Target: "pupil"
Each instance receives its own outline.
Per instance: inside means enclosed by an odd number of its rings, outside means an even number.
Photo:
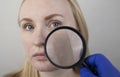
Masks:
[[[54,25],[55,27],[58,26],[58,23],[55,23]]]
[[[31,29],[31,26],[29,24],[28,29]]]

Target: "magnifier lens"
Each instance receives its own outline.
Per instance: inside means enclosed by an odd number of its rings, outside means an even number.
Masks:
[[[46,54],[48,58],[51,62],[52,63],[56,66],[65,68],[66,67],[70,67],[74,65],[80,61],[81,57],[83,57],[83,41],[79,34],[75,32],[75,31],[68,28],[59,28],[50,33],[47,39],[46,44],[46,48],[45,46],[46,52]]]

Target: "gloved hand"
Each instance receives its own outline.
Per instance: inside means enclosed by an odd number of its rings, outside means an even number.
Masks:
[[[95,54],[90,56],[85,59],[85,63],[90,66],[96,68],[96,70],[98,73],[98,75],[95,75],[89,68],[85,67],[81,68],[80,71],[80,77],[120,77],[120,73],[111,63],[106,57],[101,54]]]

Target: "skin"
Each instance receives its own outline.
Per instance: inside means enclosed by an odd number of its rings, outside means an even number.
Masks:
[[[71,26],[75,28],[76,24],[74,18],[69,4],[67,0],[25,0],[20,10],[19,17],[19,21],[22,37],[23,43],[25,50],[26,56],[29,60],[33,67],[34,67],[41,72],[49,72],[55,71],[57,74],[58,69],[49,62],[45,56],[34,57],[33,55],[35,55],[37,53],[44,53],[44,43],[45,39],[50,31],[59,26],[68,25],[73,25]],[[68,73],[70,74],[71,71],[71,68]],[[43,57],[42,59],[40,58]],[[72,74],[73,72],[71,73]]]

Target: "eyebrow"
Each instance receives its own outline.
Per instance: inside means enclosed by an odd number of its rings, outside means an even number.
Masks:
[[[63,17],[63,15],[61,14],[52,14],[47,16],[46,15],[45,20],[53,19],[51,18],[58,16]]]
[[[29,18],[24,18],[18,21],[18,23],[19,23],[23,21],[27,21],[31,22],[33,21]]]
[[[53,19],[51,18],[58,16],[63,17],[63,15],[59,14],[52,14],[47,16],[46,15],[45,20]],[[18,21],[19,23],[23,21],[27,21],[32,22],[32,19],[28,18],[24,18]]]

